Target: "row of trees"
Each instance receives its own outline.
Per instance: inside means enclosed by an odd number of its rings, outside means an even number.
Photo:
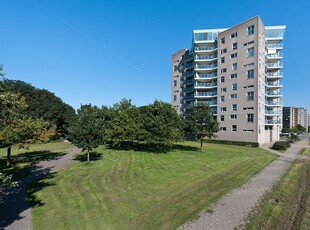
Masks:
[[[132,104],[131,100],[124,99],[110,108],[106,107],[98,108],[97,106],[87,105],[82,105],[77,112],[77,119],[72,125],[69,130],[69,140],[79,147],[82,148],[88,152],[88,161],[90,151],[100,145],[105,144],[112,148],[131,148],[139,146],[150,147],[156,151],[166,151],[170,149],[174,142],[183,141],[184,133],[188,137],[198,139],[201,144],[201,151],[203,151],[203,140],[205,137],[212,138],[219,128],[218,122],[214,120],[209,107],[202,104],[190,108],[189,114],[185,118],[181,118],[169,103],[162,102],[157,100],[149,105],[138,107]]]
[[[307,130],[306,128],[299,124],[298,124],[293,128],[284,128],[282,129],[282,133],[295,133],[302,132],[306,132]]]

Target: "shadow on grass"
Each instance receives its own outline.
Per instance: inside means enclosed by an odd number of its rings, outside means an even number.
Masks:
[[[96,161],[102,159],[102,157],[103,153],[95,152],[90,152],[90,161]],[[86,162],[87,160],[87,154],[88,153],[84,152],[83,153],[76,155],[74,159],[75,160],[82,162]]]
[[[160,143],[147,143],[129,142],[124,142],[116,146],[110,145],[108,145],[110,149],[125,150],[141,151],[145,152],[162,153],[166,153],[170,151],[178,150],[185,151],[199,151],[199,148],[191,146],[183,145],[180,144],[168,145]]]

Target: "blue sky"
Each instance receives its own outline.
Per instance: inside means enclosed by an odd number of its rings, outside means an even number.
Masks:
[[[117,102],[122,98],[131,98],[136,105],[144,105],[150,103],[155,99],[170,102],[171,55],[180,49],[191,48],[192,30],[196,29],[219,28],[231,27],[258,14],[265,25],[287,25],[284,43],[284,77],[283,81],[284,105],[300,106],[310,109],[310,74],[308,70],[310,48],[309,44],[310,32],[310,1],[306,0],[289,1],[285,0],[256,0],[215,1],[203,0],[180,1],[170,0],[145,1],[135,0],[127,1],[83,0],[0,0],[0,61],[4,66],[4,70],[7,78],[26,81],[39,88],[44,88],[53,92],[67,103],[78,109],[81,104],[90,103],[99,105],[111,105]]]

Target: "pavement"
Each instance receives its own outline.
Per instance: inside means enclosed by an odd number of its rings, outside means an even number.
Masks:
[[[80,153],[82,149],[75,148],[68,150],[69,153],[60,158],[53,160],[46,161],[42,161],[33,167],[30,174],[25,178],[19,181],[19,186],[15,188],[8,188],[0,191],[0,230],[32,230],[33,228],[32,224],[31,209],[28,203],[27,190],[27,185],[32,182],[37,181],[51,174],[76,163],[72,157],[76,154]]]
[[[293,144],[285,153],[279,153],[269,149],[268,145],[262,146],[263,148],[280,155],[280,157],[267,166],[259,173],[241,187],[233,190],[213,205],[211,207],[212,213],[204,211],[199,215],[198,219],[192,221],[185,224],[178,228],[180,230],[224,230],[241,229],[246,223],[247,218],[255,206],[266,192],[270,191],[275,183],[280,180],[283,175],[290,167],[293,161],[297,158],[299,151],[303,148],[309,148],[308,142],[309,140],[309,135],[301,135],[301,141]]]

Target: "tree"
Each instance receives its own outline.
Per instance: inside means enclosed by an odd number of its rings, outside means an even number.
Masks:
[[[65,137],[68,133],[68,127],[71,120],[74,120],[75,115],[76,117],[75,111],[71,106],[65,103],[59,98],[49,91],[44,89],[40,89],[36,88],[29,84],[22,81],[16,80],[3,79],[0,83],[0,86],[3,90],[17,94],[18,94],[24,97],[28,106],[24,109],[23,113],[35,119],[37,118],[41,118],[46,121],[57,126],[57,131],[61,137]]]
[[[297,124],[294,128],[295,131],[296,129],[296,132],[305,132],[307,129],[301,125],[299,124]]]
[[[185,127],[184,129],[186,134],[192,136],[196,139],[200,140],[200,148],[202,152],[203,150],[203,139],[206,137],[211,138],[217,136],[215,135],[219,130],[219,123],[214,119],[209,106],[199,103],[199,104],[195,106],[191,106],[186,117],[185,118]]]
[[[77,116],[75,121],[71,125],[69,129],[69,134],[68,139],[74,144],[78,147],[83,149],[83,151],[87,150],[87,160],[89,163],[90,157],[90,152],[95,148],[104,143],[103,142],[105,124],[106,108],[101,108],[101,109],[96,106],[93,106],[90,104],[87,105],[81,105],[80,109],[77,110]]]
[[[156,100],[152,104],[145,106],[141,107],[140,110],[142,121],[143,128],[144,132],[142,136],[143,137],[142,141],[144,141],[149,144],[161,145],[162,147],[166,147],[170,148],[174,142],[182,141],[183,135],[183,122],[181,118],[177,113],[171,106],[171,104]]]
[[[308,126],[308,132],[310,132],[310,126]]]

